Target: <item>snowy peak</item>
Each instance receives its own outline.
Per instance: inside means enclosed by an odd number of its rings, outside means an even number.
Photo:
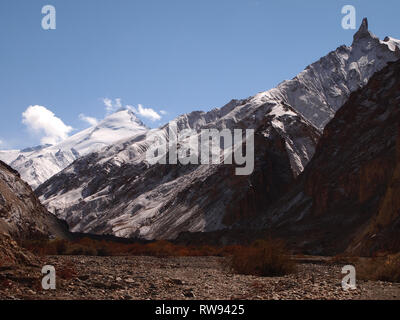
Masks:
[[[400,41],[392,38],[387,38],[387,41],[382,41],[368,30],[368,20],[364,19],[359,30],[354,36],[353,46],[341,46],[308,67],[292,80],[281,83],[275,90],[271,90],[276,98],[280,98],[292,107],[298,111],[318,128],[322,130],[333,117],[335,113],[345,102],[349,97],[351,93],[365,86],[374,73],[381,70],[390,62],[397,61],[400,57]]]
[[[45,148],[52,146],[51,144],[44,144],[46,145],[41,145],[33,147],[29,147],[22,150],[21,151],[22,153],[26,153],[30,152],[39,151]]]
[[[93,152],[97,152],[103,148],[114,144],[119,141],[147,132],[148,128],[138,119],[132,110],[124,108],[108,116],[98,124],[77,133],[56,145],[48,145],[23,149],[25,150],[0,151],[0,159],[8,164],[20,173],[22,178],[31,185],[34,189],[51,177],[59,172],[69,165],[78,158]]]
[[[62,142],[58,147],[65,149],[69,149],[73,148],[82,156],[97,151],[118,141],[124,139],[129,138],[137,134],[146,132],[148,129],[136,116],[130,109],[121,109],[116,112],[106,117],[105,119],[95,126],[89,128],[78,133]]]
[[[125,125],[130,123],[135,124],[142,127],[146,127],[143,122],[139,119],[133,111],[127,107],[122,107],[115,112],[109,115],[102,121],[96,126],[101,127],[105,127],[109,126],[111,127],[116,125],[117,127],[125,124]]]

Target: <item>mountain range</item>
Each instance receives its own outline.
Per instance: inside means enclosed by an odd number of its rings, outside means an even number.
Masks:
[[[122,107],[120,110],[108,116],[98,124],[75,134],[60,143],[56,145],[45,145],[19,150],[10,150],[0,151],[0,159],[8,164],[20,173],[22,178],[34,189],[54,175],[64,169],[74,161],[80,157],[102,149],[103,147],[111,145],[122,139],[144,132],[148,130],[145,126],[135,115],[131,110]]]
[[[292,80],[282,82],[277,87],[242,100],[233,100],[224,106],[207,112],[197,111],[182,115],[156,130],[147,128],[130,109],[122,109],[108,116],[99,124],[76,134],[54,146],[47,145],[23,150],[0,151],[0,156],[7,164],[0,162],[0,231],[18,238],[67,237],[66,225],[73,232],[141,239],[213,239],[212,233],[220,240],[223,233],[230,242],[238,241],[240,230],[248,241],[262,234],[283,238],[294,248],[313,254],[332,254],[344,252],[367,255],[384,248],[400,248],[397,232],[400,220],[397,192],[399,184],[399,119],[398,102],[400,98],[400,41],[389,37],[381,40],[368,30],[368,21],[364,19],[350,46],[341,46],[307,67]],[[202,129],[254,129],[254,171],[249,175],[236,175],[235,164],[151,164],[145,154],[155,143],[153,136],[160,136],[169,141],[172,125],[181,133],[190,128],[199,136]],[[244,137],[243,144],[249,143]]]
[[[368,30],[368,23],[365,18],[350,47],[342,46],[309,66],[292,80],[283,82],[275,88],[242,100],[233,100],[223,107],[206,112],[193,112],[179,117],[173,120],[179,131],[186,129],[200,130],[209,128],[224,129],[255,129],[255,171],[249,176],[236,176],[231,165],[151,165],[146,161],[145,153],[152,143],[145,134],[135,136],[115,144],[100,151],[80,158],[68,167],[42,184],[36,191],[41,200],[51,212],[61,219],[66,220],[72,231],[151,239],[173,239],[183,232],[207,232],[232,228],[242,221],[256,219],[273,207],[280,196],[288,192],[314,155],[316,146],[325,127],[354,92],[364,87],[375,73],[400,57],[400,41],[389,37],[381,40]],[[169,125],[153,130],[168,139]]]

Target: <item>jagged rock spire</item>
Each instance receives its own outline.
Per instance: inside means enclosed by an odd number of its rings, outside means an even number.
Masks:
[[[368,19],[366,18],[364,18],[361,25],[359,29],[360,32],[364,32],[368,31]]]
[[[375,36],[369,31],[368,26],[368,19],[366,18],[364,18],[358,31],[355,33],[354,38],[354,42],[355,42],[363,38],[370,37],[370,38],[374,38]]]

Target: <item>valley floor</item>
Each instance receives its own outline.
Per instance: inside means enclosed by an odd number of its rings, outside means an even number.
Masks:
[[[395,284],[377,281],[357,281],[357,290],[349,292],[343,291],[341,285],[341,265],[334,265],[312,260],[306,263],[299,263],[297,274],[271,278],[266,278],[233,274],[227,271],[224,258],[208,257],[180,257],[174,258],[136,257],[99,257],[77,256],[52,256],[42,258],[43,264],[52,265],[57,269],[57,290],[43,291],[41,287],[41,267],[32,267],[24,269],[0,268],[0,299],[125,299],[171,299],[175,300],[188,299],[310,299],[400,299],[400,284]]]

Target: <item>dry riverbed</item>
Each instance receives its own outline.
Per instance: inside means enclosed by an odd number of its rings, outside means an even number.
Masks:
[[[341,286],[341,269],[343,265],[324,263],[320,261],[303,261],[298,263],[298,273],[280,277],[267,278],[233,274],[225,267],[224,258],[210,257],[180,257],[166,258],[144,257],[100,257],[78,256],[53,256],[41,258],[43,265],[54,265],[57,276],[57,289],[45,291],[41,289],[41,266],[22,269],[4,268],[0,269],[0,299],[113,299],[122,299],[126,300],[137,299],[171,299],[175,300],[188,299],[222,299],[226,300],[235,299],[349,299],[400,299],[400,284],[395,284],[377,281],[357,281],[357,290],[345,292]]]

